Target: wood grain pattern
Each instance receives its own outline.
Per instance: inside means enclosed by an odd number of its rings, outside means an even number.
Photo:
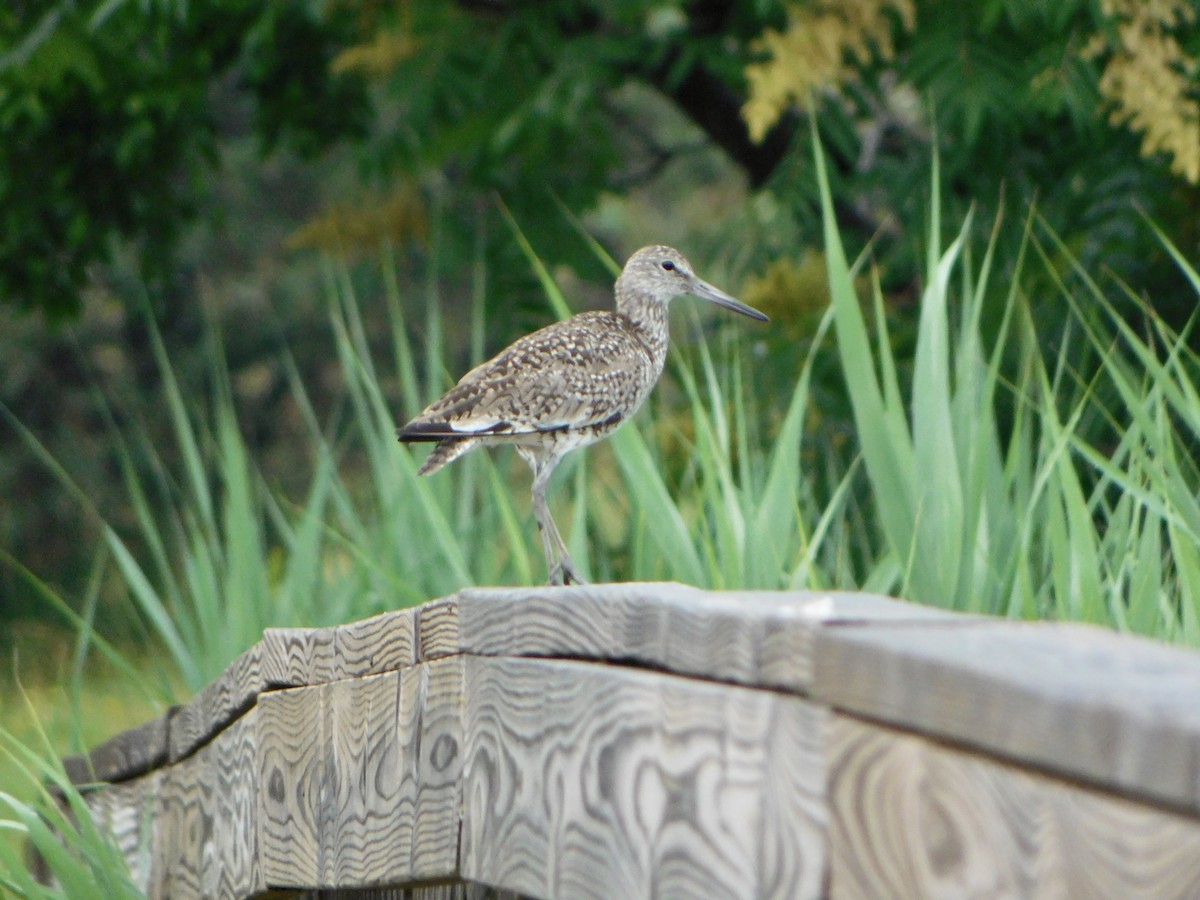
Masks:
[[[152,863],[150,870],[148,894],[152,897],[185,900],[203,897],[203,854],[211,832],[213,808],[210,756],[212,752],[211,746],[205,746],[188,758],[164,769],[153,807]]]
[[[207,741],[251,705],[259,694],[269,689],[313,685],[400,669],[415,662],[415,610],[406,610],[384,614],[336,628],[267,628],[261,641],[240,655],[221,675],[160,726],[168,736],[168,757],[171,762],[179,761]]]
[[[328,800],[323,796],[325,763],[324,748],[326,741],[324,700],[326,695],[319,686],[270,691],[259,697],[258,731],[259,837],[263,880],[268,887],[312,887],[321,885],[319,830],[321,806]]]
[[[95,818],[113,831],[137,884],[151,897],[190,898],[241,898],[263,889],[258,863],[257,836],[258,785],[254,782],[256,737],[255,709],[247,714],[230,725],[216,740],[181,762],[85,796]]]
[[[324,783],[318,823],[318,842],[321,877],[318,884],[345,887],[375,884],[406,878],[412,823],[400,811],[401,765],[397,723],[401,689],[401,676],[396,672],[333,683],[320,688],[325,696],[322,705],[327,714]]]
[[[826,714],[800,698],[573,661],[466,659],[464,798],[462,876],[533,896],[581,898],[819,896],[824,875],[823,758],[818,751]],[[804,733],[813,737],[787,749],[789,761],[767,759],[769,748],[780,744],[779,721],[785,734]],[[782,842],[788,843],[794,860],[762,869],[763,858],[778,860]],[[789,820],[787,836],[764,835],[783,815]],[[789,778],[776,777],[786,764]]]
[[[878,627],[867,625],[824,630],[818,635],[815,697],[840,709],[962,743],[982,750],[1195,813],[1200,812],[1200,655],[1090,626],[982,621],[951,630],[917,625]]]
[[[411,808],[410,843],[407,872],[410,880],[433,880],[458,875],[463,753],[464,662],[461,656],[422,664],[403,672],[398,730],[402,741],[402,813]]]
[[[837,623],[863,621],[961,623],[968,618],[926,607],[865,594],[792,592],[706,592],[676,583],[636,583],[559,587],[464,590],[450,598],[422,607],[418,616],[418,641],[422,658],[459,653],[498,656],[543,656],[626,661],[674,672],[742,684],[805,691],[812,681],[812,641],[817,630]]]
[[[169,727],[169,758],[171,762],[178,762],[210,739],[225,725],[247,709],[266,685],[263,675],[262,644],[256,644],[236,658],[222,674],[198,693],[172,717]]]
[[[138,885],[152,897],[247,897],[262,887],[257,844],[259,789],[256,779],[257,707],[251,707],[244,715],[229,723],[215,738],[179,762],[85,795],[95,817],[113,832]],[[122,735],[92,753],[104,760],[111,746],[123,747],[117,759],[137,758],[134,742],[143,738],[148,744],[142,755],[155,757],[161,765],[168,756],[170,717],[161,717]],[[109,777],[128,776],[131,766],[105,762],[100,770]],[[199,709],[219,691],[209,690],[198,696],[192,709]],[[235,665],[230,671],[246,670]]]
[[[379,674],[412,665],[416,660],[415,645],[415,610],[408,609],[384,613],[361,621],[330,628],[269,628],[264,631],[262,646],[265,686],[282,687],[321,684],[343,679]]]
[[[447,659],[383,675],[336,682],[322,687],[327,720],[326,771],[318,839],[323,885],[346,887],[442,879],[457,875],[460,803],[462,678],[460,659]]]
[[[294,900],[525,900],[524,896],[510,891],[499,890],[473,882],[457,882],[459,883],[409,887],[343,890],[336,889],[301,892]]]
[[[459,594],[448,597],[426,603],[417,608],[415,622],[417,660],[426,661],[460,652],[459,614]]]
[[[378,674],[411,666],[417,662],[416,647],[416,609],[407,609],[381,614],[361,621],[337,627],[334,634],[333,664],[324,679],[329,681]]]
[[[84,796],[95,824],[112,834],[127,863],[135,885],[145,893],[150,888],[154,801],[160,792],[163,775],[161,770],[115,785],[110,785],[101,790],[86,792]]]
[[[334,628],[271,627],[265,629],[258,645],[261,654],[262,682],[264,687],[295,687],[322,683],[330,678],[320,676],[332,670],[336,639]]]
[[[207,758],[209,769],[207,776],[212,785],[212,818],[206,841],[200,852],[203,897],[219,900],[247,897],[266,888],[260,858],[258,817],[261,786],[258,780],[258,710],[256,706],[228,726],[212,743]]]
[[[832,864],[831,883],[833,897],[928,898],[1001,897],[1024,898],[1188,898],[1200,896],[1200,822],[1019,769],[976,754],[955,750],[922,738],[836,714],[830,728],[829,759]]]
[[[273,887],[360,886],[453,877],[457,872],[461,757],[462,660],[454,658],[387,673],[296,689],[269,692],[261,697],[259,778],[266,788],[262,801],[261,840],[265,883]]]
[[[759,898],[825,896],[829,868],[828,857],[827,773],[824,765],[828,735],[829,712],[804,701],[781,698],[773,701],[764,701],[768,723],[763,737],[762,820],[756,842],[757,854],[755,861]],[[812,853],[812,848],[818,841],[821,851]]]

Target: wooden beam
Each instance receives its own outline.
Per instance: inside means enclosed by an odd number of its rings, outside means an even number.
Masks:
[[[275,888],[323,886],[346,888],[453,877],[457,872],[461,754],[462,660],[454,657],[393,672],[268,693],[260,698],[258,779],[263,786],[260,835],[265,884]]]
[[[525,900],[524,896],[508,891],[497,890],[489,886],[471,882],[395,888],[306,891],[289,895],[287,900]],[[264,898],[264,900],[275,900],[275,898]]]
[[[1200,813],[1200,656],[1191,652],[1089,626],[978,620],[954,630],[917,625],[865,626],[824,630],[818,637],[814,697],[838,709],[949,740],[1053,772],[1131,794],[1194,814]]]
[[[151,879],[151,866],[155,863],[154,844],[151,835],[158,819],[154,816],[156,798],[160,795],[165,772],[157,770],[138,778],[118,784],[108,785],[102,790],[88,792],[85,797],[95,823],[110,832],[128,864],[133,882],[143,892],[149,892]]]
[[[325,768],[324,749],[327,744],[325,694],[318,685],[270,692],[260,696],[258,706],[258,736],[259,754],[255,764],[259,786],[259,849],[264,882],[274,887],[322,887],[319,829]]]
[[[319,706],[324,716],[324,735],[319,749],[324,768],[314,771],[320,781],[313,788],[320,799],[315,825],[319,874],[316,885],[352,887],[408,879],[407,859],[412,839],[412,820],[402,802],[401,736],[398,732],[398,713],[401,702],[401,673],[395,672],[311,687],[307,692],[320,694]]]
[[[873,595],[835,592],[706,592],[677,583],[635,583],[560,587],[467,590],[419,608],[417,624],[419,656],[424,659],[459,653],[490,656],[543,656],[630,662],[663,670],[748,685],[806,691],[812,682],[814,634],[831,625],[857,622],[962,624],[972,619],[940,610]]]
[[[178,898],[244,898],[264,889],[258,844],[258,812],[260,788],[253,763],[257,754],[257,709],[253,709],[190,758],[111,789],[131,798],[124,810],[127,832],[119,844],[135,862],[134,871],[150,896]],[[141,873],[138,867],[143,856],[151,861],[147,872]]]
[[[826,712],[796,697],[633,670],[578,662],[467,658],[462,876],[536,897],[816,897],[825,871],[824,735]]]
[[[168,757],[173,763],[193,752],[253,703],[258,695],[270,689],[319,684],[336,680],[382,673],[412,665],[415,660],[415,610],[385,613],[359,622],[333,628],[266,628],[262,640],[242,654],[216,679],[159,726],[168,734]],[[112,781],[138,773],[128,766]]]
[[[814,634],[827,626],[872,621],[962,625],[966,617],[873,595],[842,593],[705,592],[676,583],[467,590],[416,609],[391,612],[336,628],[272,628],[187,704],[92,751],[91,758],[71,757],[66,761],[73,782],[120,781],[142,773],[165,758],[174,763],[188,756],[244,711],[266,690],[324,683],[397,670],[421,661],[457,654],[618,659],[675,672],[744,684],[805,691],[812,680]]]
[[[180,707],[172,707],[162,716],[117,735],[94,748],[88,753],[69,756],[63,760],[64,769],[73,784],[81,785],[93,782],[118,782],[153,770],[167,763],[169,752],[169,730],[171,720]]]
[[[420,607],[334,628],[272,630],[184,708],[116,738],[71,763],[72,778],[116,782],[84,795],[97,820],[112,830],[139,884],[153,897],[359,897],[464,900],[477,897],[986,896],[1197,896],[1200,889],[1200,655],[1083,626],[1015,623],[929,610],[877,597],[842,594],[713,593],[661,584],[467,590]]]
[[[1200,822],[952,748],[909,734],[835,713],[829,732],[829,796],[832,852],[831,897],[1061,897],[1182,898],[1200,896]]]
[[[457,875],[462,804],[463,729],[462,716],[466,690],[463,658],[456,657],[417,665],[404,672],[398,730],[404,741],[405,752],[401,755],[405,807],[411,806],[411,835],[407,857],[406,880],[425,881]]]

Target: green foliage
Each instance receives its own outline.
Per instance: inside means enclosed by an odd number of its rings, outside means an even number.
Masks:
[[[1093,281],[1088,283],[1088,302],[1080,303],[1060,284],[1063,299],[1083,337],[1063,341],[1054,357],[1043,358],[1033,317],[1015,281],[1008,288],[1004,321],[994,348],[986,352],[978,330],[992,272],[995,236],[977,270],[962,262],[969,222],[946,250],[939,249],[938,170],[934,167],[934,209],[927,246],[929,275],[922,299],[910,404],[902,403],[897,368],[884,335],[874,351],[843,254],[819,150],[816,155],[824,199],[825,238],[840,352],[883,541],[876,551],[876,565],[891,566],[901,575],[894,590],[915,599],[979,612],[1100,622],[1195,644],[1199,642],[1195,548],[1200,541],[1200,509],[1194,501],[1200,476],[1194,449],[1200,436],[1197,396],[1200,360],[1160,319],[1149,342],[1126,324]],[[1067,251],[1045,226],[1046,243],[1036,245],[1049,272],[1055,255]],[[1195,271],[1175,256],[1197,295],[1200,287]],[[1009,422],[1000,416],[1008,399],[1014,405]],[[953,291],[953,273],[962,267],[959,291]],[[951,302],[960,310],[957,328],[951,317]],[[882,300],[876,283],[874,303],[878,314]],[[1015,372],[1004,360],[1015,349]]]
[[[555,217],[544,214],[556,196],[570,209],[588,209],[620,162],[606,96],[618,81],[608,56],[621,47],[586,30],[566,34],[567,3],[517,9],[499,16],[466,11],[455,3],[415,3],[399,6],[398,21],[384,20],[376,27],[413,47],[382,74],[373,63],[354,64],[350,47],[344,63],[381,79],[386,120],[396,124],[364,149],[375,171],[390,180],[446,178],[465,222],[482,213],[480,198],[497,192],[529,228],[534,242],[556,258],[580,258],[578,243],[564,240]],[[462,242],[457,251],[451,243],[445,248],[461,260],[474,228],[452,229],[449,240]]]
[[[165,283],[172,275],[172,251],[185,224],[194,213],[216,154],[218,126],[214,101],[219,80],[236,74],[256,104],[256,123],[266,151],[283,141],[305,153],[315,153],[335,138],[360,130],[366,113],[364,86],[354,78],[329,79],[327,68],[333,45],[346,30],[347,16],[320,17],[307,3],[262,4],[239,0],[170,3],[101,2],[89,10],[66,0],[48,5],[19,3],[0,13],[0,234],[0,301],[58,316],[78,310],[90,266],[110,259],[115,240],[131,241],[139,249],[143,271],[151,283]]]
[[[1192,212],[1200,202],[1191,164],[1200,136],[1188,74],[1200,52],[1200,31],[1193,17],[1172,12],[1169,37],[1176,55],[1155,62],[1153,40],[1132,43],[1118,4],[995,2],[967,5],[891,0],[669,4],[632,0],[618,5],[563,2],[537,5],[405,3],[386,13],[367,3],[362,37],[339,60],[379,81],[391,127],[366,149],[378,172],[392,179],[448,179],[466,221],[480,214],[478,197],[499,191],[543,254],[581,268],[587,263],[545,210],[549,197],[559,195],[571,209],[587,210],[605,190],[621,191],[688,152],[654,104],[628,104],[628,84],[647,84],[681,111],[776,201],[737,219],[726,239],[737,240],[754,228],[762,240],[744,253],[761,268],[787,248],[792,235],[819,232],[815,179],[802,141],[787,142],[798,121],[792,110],[814,91],[836,165],[831,184],[843,227],[854,225],[863,240],[882,229],[877,254],[888,290],[914,285],[921,263],[898,223],[920,222],[928,198],[910,188],[921,181],[924,155],[912,149],[935,143],[944,162],[950,212],[962,216],[971,200],[993,211],[1010,198],[1020,210],[1035,202],[1089,272],[1108,266],[1127,273],[1177,326],[1189,311],[1179,272],[1138,222],[1137,203],[1187,246],[1198,235]],[[1149,103],[1152,70],[1180,85],[1172,114]],[[501,269],[513,263],[496,249],[488,258]],[[1056,321],[1054,308],[1038,311],[1047,324]],[[1166,151],[1143,159],[1141,131],[1146,148]]]
[[[0,728],[3,751],[25,767],[25,777],[39,785],[40,793],[37,803],[27,803],[4,791],[0,791],[0,863],[0,884],[7,896],[56,900],[103,900],[107,898],[135,899],[144,896],[134,883],[121,853],[111,835],[94,823],[85,801],[58,766],[47,761],[51,758],[16,741]],[[10,837],[23,838],[44,860],[45,869],[56,880],[58,887],[49,887],[39,883],[23,858],[18,841],[10,841]],[[40,786],[43,780],[50,781],[66,800],[67,810],[60,808],[47,788]]]
[[[647,102],[648,92],[630,92],[631,85],[650,83],[667,98],[683,92],[683,82],[694,70],[720,71],[719,94],[693,91],[695,105],[713,112],[713,128],[727,128],[745,144],[745,128],[725,84],[741,85],[747,40],[782,7],[775,2],[746,7],[712,3],[707,11],[641,0],[596,4],[565,0],[536,4],[473,4],[418,1],[399,4],[359,3],[362,26],[359,38],[334,61],[336,71],[357,71],[377,83],[380,130],[359,147],[372,184],[417,184],[449,207],[441,249],[447,259],[468,265],[479,221],[496,219],[496,196],[511,209],[539,253],[590,277],[599,272],[595,260],[552,213],[556,202],[571,210],[590,211],[606,193],[623,194],[674,160],[698,157],[697,133],[669,100]],[[494,273],[493,308],[503,318],[533,286],[508,240],[493,237],[504,232],[488,227],[487,262]]]
[[[845,258],[823,165],[819,165],[830,303],[781,399],[773,396],[781,376],[746,359],[758,339],[725,320],[717,337],[677,341],[670,368],[673,378],[656,393],[652,415],[564,467],[553,501],[569,508],[571,552],[594,579],[674,579],[709,587],[872,589],[966,610],[1018,616],[1083,619],[1198,643],[1200,509],[1195,505],[1199,362],[1180,337],[1157,319],[1152,343],[1127,326],[1098,286],[1072,295],[1055,267],[1067,250],[1045,226],[1023,232],[1047,278],[1057,279],[1073,335],[1047,358],[1020,286],[1028,267],[1024,250],[1003,293],[1003,319],[990,345],[983,340],[983,310],[994,288],[999,225],[979,264],[972,263],[970,218],[944,250],[937,205],[927,235],[926,272],[911,372],[894,356],[877,276],[871,280],[871,325],[859,304],[856,271]],[[526,509],[527,478],[508,453],[474,453],[436,478],[418,478],[412,452],[394,441],[394,415],[384,387],[397,384],[406,409],[418,409],[447,385],[440,304],[434,290],[423,299],[427,342],[418,350],[397,281],[385,281],[392,365],[383,370],[346,269],[331,267],[326,278],[337,357],[345,389],[344,412],[320,423],[294,364],[286,364],[294,400],[307,424],[307,443],[290,451],[310,466],[309,488],[295,500],[268,487],[242,435],[218,333],[213,328],[207,401],[193,387],[187,400],[157,333],[151,330],[164,410],[173,424],[181,470],[170,475],[160,460],[146,467],[123,449],[120,463],[136,518],[136,541],[110,524],[103,528],[105,550],[142,617],[189,687],[197,690],[270,625],[336,623],[445,594],[468,584],[531,583],[544,577]],[[853,419],[852,439],[805,425],[827,415],[812,382],[831,325]],[[569,306],[524,233],[514,232],[553,310],[565,316]],[[486,332],[487,269],[481,255],[474,270],[472,334]],[[693,307],[686,334],[703,334]]]
[[[448,259],[469,264],[477,224],[499,193],[543,255],[594,273],[594,262],[545,211],[556,196],[572,210],[592,210],[602,197],[644,184],[677,160],[696,160],[697,136],[723,149],[770,201],[752,205],[714,240],[756,235],[744,261],[759,269],[787,250],[792,236],[819,231],[815,178],[789,102],[815,87],[835,167],[830,179],[841,222],[865,237],[883,231],[877,254],[888,291],[912,285],[920,263],[896,223],[920,221],[926,198],[909,188],[920,181],[924,155],[911,150],[935,142],[942,157],[951,213],[963,216],[969,197],[991,209],[1011,197],[1022,210],[1036,198],[1053,228],[1090,272],[1109,266],[1127,274],[1177,327],[1187,313],[1179,272],[1137,221],[1137,202],[1186,249],[1197,236],[1196,148],[1200,146],[1192,68],[1200,55],[1200,27],[1186,4],[1169,0],[1147,13],[1139,4],[997,0],[970,5],[882,0],[835,3],[626,0],[605,4],[563,0],[541,4],[440,2],[255,4],[242,0],[171,3],[100,1],[90,12],[61,0],[46,12],[21,4],[0,16],[0,123],[8,138],[1,149],[0,299],[64,311],[77,307],[88,264],[108,258],[114,236],[139,247],[144,270],[164,280],[180,227],[194,209],[216,148],[218,109],[234,132],[250,114],[265,153],[284,145],[313,155],[347,134],[355,137],[363,188],[386,196],[418,184],[428,200],[452,204],[441,246]],[[497,304],[505,310],[528,279],[502,274],[495,280]],[[496,241],[486,257],[498,274],[516,270],[510,245]],[[367,216],[381,229],[394,228],[393,215]],[[370,111],[363,82],[376,83]]]
[[[95,824],[82,795],[66,776],[59,759],[64,743],[53,739],[66,719],[74,732],[70,747],[83,750],[88,742],[105,739],[119,723],[136,724],[131,715],[155,714],[145,704],[130,702],[129,675],[115,692],[104,668],[97,669],[93,660],[87,681],[82,677],[89,646],[98,639],[85,625],[75,646],[67,687],[37,685],[29,690],[5,677],[0,706],[0,854],[0,894],[6,897],[53,898],[135,898],[141,896],[110,833]],[[54,697],[60,706],[49,711],[37,708],[35,699],[44,693]],[[35,664],[39,676],[51,675],[43,659]],[[52,732],[44,723],[46,715],[61,725]],[[58,883],[53,888],[39,882],[49,875]],[[145,676],[134,676],[132,683],[138,684]],[[64,703],[63,695],[70,695],[70,703]]]
[[[864,239],[878,226],[901,237],[882,241],[876,253],[884,266],[885,285],[895,288],[920,267],[913,244],[905,239],[926,208],[927,198],[910,187],[920,181],[925,155],[912,152],[914,145],[934,144],[942,160],[949,212],[961,217],[973,202],[987,210],[1003,208],[1005,197],[1023,211],[1033,201],[1088,272],[1116,269],[1135,282],[1160,313],[1179,326],[1192,310],[1185,283],[1161,246],[1139,223],[1140,207],[1188,248],[1198,237],[1193,212],[1200,203],[1200,187],[1192,176],[1200,150],[1194,71],[1200,52],[1200,29],[1186,4],[1092,3],[1081,0],[1053,3],[994,1],[968,4],[858,0],[846,8],[900,9],[874,55],[863,54],[861,30],[846,30],[842,4],[798,3],[791,5],[794,37],[767,30],[759,46],[768,56],[748,69],[753,78],[746,117],[761,132],[786,108],[785,94],[802,106],[816,84],[817,106],[835,164],[829,180],[840,210],[853,209]],[[798,161],[795,170],[780,166],[771,185],[809,230],[820,228],[812,207],[812,171]],[[815,72],[812,59],[770,52],[797,40],[816,40],[815,33],[842,48],[842,54],[825,52],[826,70]],[[1038,311],[1045,326],[1062,325],[1061,312],[1052,306]],[[1134,315],[1134,304],[1124,303],[1125,314]],[[1170,18],[1166,31],[1155,15]]]

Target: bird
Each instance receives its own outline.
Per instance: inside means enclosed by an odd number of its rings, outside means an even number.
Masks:
[[[479,446],[510,444],[532,470],[532,510],[542,539],[550,585],[585,584],[551,516],[545,495],[553,471],[567,453],[607,437],[637,412],[663,373],[669,341],[668,304],[676,296],[691,295],[765,323],[769,317],[699,278],[684,255],[671,247],[656,245],[639,249],[628,260],[615,283],[615,310],[585,311],[521,337],[487,361],[468,371],[449,391],[396,431],[400,442],[436,442],[436,446],[418,469],[418,475],[430,475]]]

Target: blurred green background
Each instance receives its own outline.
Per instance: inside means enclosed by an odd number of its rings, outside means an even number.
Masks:
[[[133,724],[202,685],[264,625],[344,621],[479,581],[542,581],[522,475],[503,453],[419,484],[389,432],[471,365],[561,311],[608,305],[615,260],[652,241],[680,246],[703,276],[773,316],[767,330],[684,313],[669,374],[637,431],[565,469],[551,495],[594,578],[675,577],[717,586],[864,587],[997,614],[1080,618],[1195,644],[1200,564],[1183,549],[1198,534],[1195,261],[1200,255],[1200,24],[1189,0],[1067,0],[735,2],[427,0],[14,0],[0,10],[0,573],[0,717],[24,741],[30,715],[12,686],[19,677],[50,727],[55,753]],[[647,524],[642,503],[670,501],[676,553]],[[928,483],[961,466],[955,491],[928,497]],[[815,117],[829,170],[819,175],[809,132]],[[874,436],[867,372],[883,380]],[[923,371],[950,343],[954,372]],[[974,542],[940,557],[965,532]],[[938,283],[939,263],[961,268]]]

